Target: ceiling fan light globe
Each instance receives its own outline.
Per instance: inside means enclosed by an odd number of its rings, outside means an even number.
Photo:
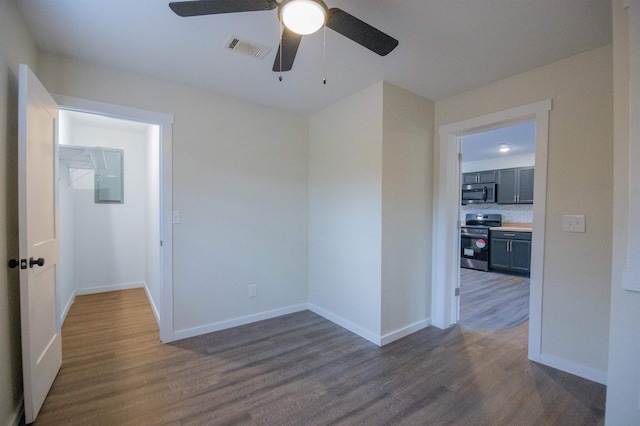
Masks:
[[[281,15],[284,25],[290,30],[300,35],[308,35],[314,33],[324,26],[327,16],[326,9],[319,2],[312,0],[293,0],[282,5]]]

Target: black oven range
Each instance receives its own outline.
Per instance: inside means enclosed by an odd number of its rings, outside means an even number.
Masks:
[[[461,226],[460,232],[461,248],[461,257],[460,266],[465,268],[474,269],[485,271],[489,270],[489,252],[490,247],[489,230],[490,227],[498,227],[502,225],[502,214],[487,214],[469,213],[465,215],[465,224]]]

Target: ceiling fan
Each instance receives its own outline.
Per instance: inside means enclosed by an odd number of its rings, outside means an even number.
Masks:
[[[283,0],[279,3],[275,0],[189,0],[169,3],[169,7],[179,16],[184,17],[242,12],[263,11],[278,9],[278,15],[284,25],[279,48],[273,66],[273,71],[278,72],[291,70],[302,36],[313,33],[325,26],[341,34],[381,56],[385,56],[393,50],[398,44],[397,40],[346,12],[338,8],[328,8],[323,0]]]

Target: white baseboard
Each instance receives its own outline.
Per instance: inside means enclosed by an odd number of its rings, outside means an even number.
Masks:
[[[382,340],[380,336],[353,323],[331,312],[312,304],[308,304],[308,309],[313,312],[338,325],[379,346],[382,346]]]
[[[60,325],[63,324],[69,312],[69,311],[75,300],[76,293],[74,290],[73,292],[67,303],[63,309],[62,313],[61,311]]]
[[[129,283],[125,283],[94,287],[88,288],[84,288],[75,290],[75,296],[80,295],[93,294],[114,291],[137,288],[145,288],[145,282],[131,282]]]
[[[6,424],[9,426],[18,426],[22,424],[22,420],[24,416],[24,400],[22,396],[19,401],[17,406],[15,407],[13,415],[10,418],[8,423]]]
[[[382,336],[373,333],[331,312],[317,306],[313,304],[309,304],[309,310],[338,325],[379,346],[383,346],[408,335],[425,328],[431,325],[431,318],[423,320]]]
[[[553,355],[541,353],[539,359],[533,361],[535,361],[550,367],[575,375],[601,384],[606,385],[607,383],[607,373],[603,371],[598,370],[557,357]]]
[[[411,334],[418,331],[431,326],[431,317],[423,320],[382,336],[381,341],[381,346],[388,344],[396,340],[398,340]]]
[[[301,304],[273,310],[247,316],[205,325],[188,329],[174,331],[174,340],[178,340],[223,330],[264,320],[274,318],[280,316],[302,311],[307,310],[307,304]]]
[[[146,295],[151,307],[157,323],[160,328],[160,315],[156,305],[155,302],[152,297],[149,289],[145,281],[144,286],[144,287]]]

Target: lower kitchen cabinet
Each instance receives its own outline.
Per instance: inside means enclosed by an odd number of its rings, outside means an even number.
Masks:
[[[490,236],[490,269],[498,271],[528,275],[530,274],[531,240],[531,232],[526,232],[491,231]]]

